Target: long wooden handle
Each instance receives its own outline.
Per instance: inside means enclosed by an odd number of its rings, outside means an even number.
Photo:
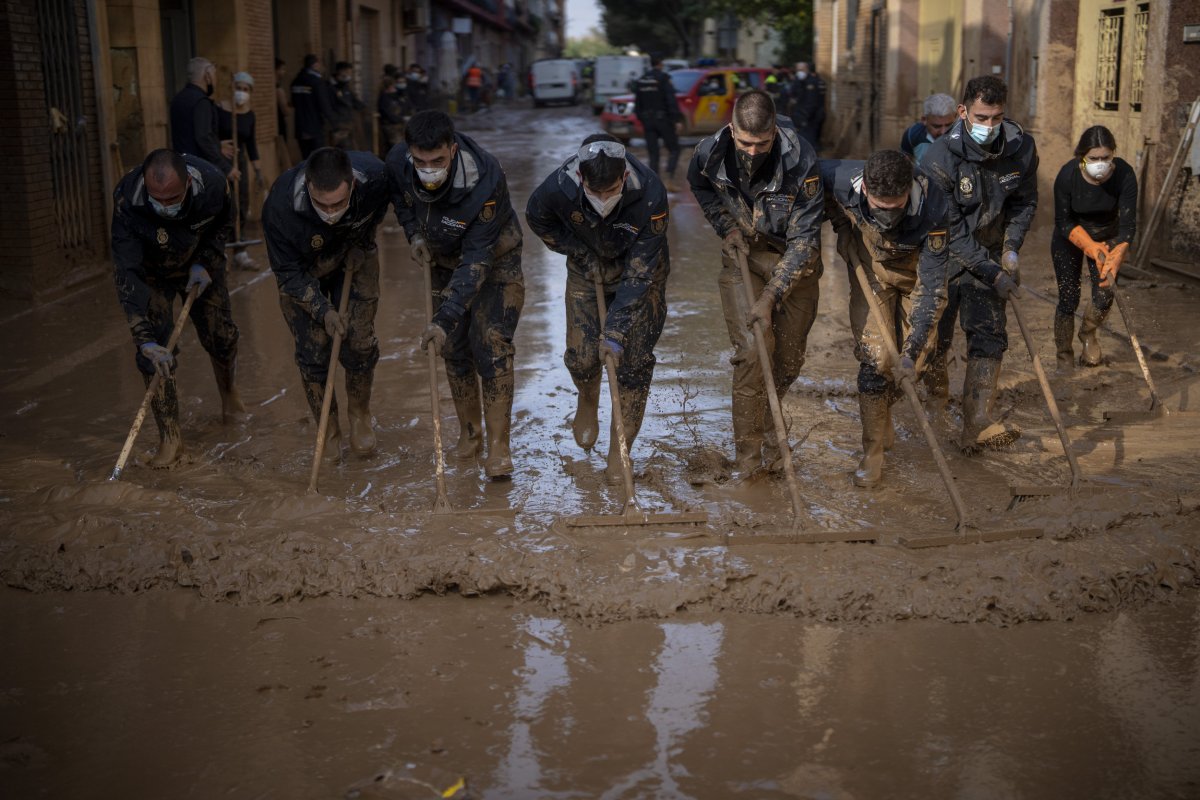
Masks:
[[[948,464],[925,414],[912,380],[906,377],[899,382],[913,413],[920,425],[958,518],[957,528],[961,531],[965,530],[970,524],[965,504],[958,491]],[[892,363],[898,365],[900,361],[899,350],[886,323],[878,299],[862,264],[854,264],[855,276],[868,303],[871,315],[880,331]]]
[[[308,492],[314,495],[317,491],[317,483],[324,453],[326,435],[334,393],[336,371],[343,335],[335,333],[332,339],[332,345],[315,447]],[[346,317],[353,276],[353,271],[344,265],[345,274],[342,285],[342,294],[339,302],[338,313],[344,326],[348,324]],[[323,319],[317,322],[323,324]]]
[[[625,498],[625,512],[638,510],[635,499],[630,456],[619,395],[619,386],[616,373],[616,366],[612,357],[607,354],[604,359],[604,366],[608,381],[613,423],[616,432],[622,470]],[[597,342],[598,348],[601,343],[607,313],[599,267],[595,267],[592,272],[598,310],[600,337]]]
[[[1144,351],[1136,332],[1132,317],[1132,313],[1128,307],[1123,291],[1114,283],[1112,289],[1117,307],[1125,326],[1139,365],[1150,392],[1151,400],[1150,411],[1161,408],[1165,414],[1170,412],[1162,404],[1152,377]]]
[[[428,356],[430,397],[434,439],[436,492],[434,513],[446,513],[451,511],[447,494],[445,476],[445,458],[442,442],[440,398],[437,379],[437,354],[431,342],[427,348]],[[426,325],[433,323],[432,274],[432,263],[426,268],[422,269],[425,287],[425,299]]]
[[[757,352],[767,397],[774,424],[778,446],[784,463],[784,471],[790,493],[794,514],[797,518],[806,512],[805,505],[801,497],[792,461],[790,447],[779,398],[775,388],[771,358],[765,340],[761,322],[756,322],[753,329]],[[735,251],[735,257],[739,266],[748,306],[752,308],[756,300],[752,287],[746,255],[740,251]]]
[[[153,397],[161,382],[161,374],[156,370],[150,381],[119,456],[109,479],[113,481],[120,479]],[[180,312],[176,319],[166,347],[169,352],[174,352],[193,304],[198,295],[198,285],[193,285],[186,297]]]

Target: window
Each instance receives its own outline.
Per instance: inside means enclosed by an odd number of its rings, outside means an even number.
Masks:
[[[1124,8],[1104,10],[1100,13],[1097,64],[1096,92],[1095,103],[1097,108],[1108,110],[1115,110],[1119,108],[1120,88],[1120,69],[1124,16]]]
[[[1144,70],[1146,57],[1149,15],[1149,3],[1140,3],[1136,8],[1133,20],[1132,43],[1130,101],[1132,109],[1136,111],[1141,111],[1144,86]]]

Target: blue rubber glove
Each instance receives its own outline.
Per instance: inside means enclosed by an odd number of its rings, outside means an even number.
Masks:
[[[612,339],[604,338],[599,345],[599,354],[602,360],[612,357],[614,365],[620,365],[624,347]]]
[[[1001,271],[997,276],[994,283],[994,288],[1000,298],[1007,301],[1011,297],[1017,298],[1021,297],[1019,287],[1012,277],[1006,271]]]
[[[140,346],[140,352],[152,365],[161,378],[168,380],[171,376],[171,371],[175,363],[175,358],[168,349],[154,342],[150,342]]]
[[[1004,252],[1001,259],[1001,267],[1012,279],[1019,286],[1021,282],[1019,267],[1019,257],[1016,251],[1009,250]]]
[[[893,375],[896,383],[900,385],[906,377],[910,381],[915,383],[916,378],[915,365],[914,360],[904,355],[900,360],[898,366],[893,369]]]
[[[427,349],[432,343],[434,353],[441,354],[447,339],[447,332],[439,325],[435,323],[429,323],[423,331],[420,341],[420,348]]]
[[[211,277],[206,268],[203,264],[196,263],[191,266],[189,272],[189,278],[185,288],[185,292],[190,291],[193,286],[198,286],[197,296],[202,295],[212,283]]]

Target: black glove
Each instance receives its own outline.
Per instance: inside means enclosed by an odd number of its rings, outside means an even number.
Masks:
[[[1002,300],[1008,300],[1010,297],[1015,298],[1020,298],[1020,290],[1017,284],[1011,276],[1002,270],[997,276],[993,285],[996,292]]]

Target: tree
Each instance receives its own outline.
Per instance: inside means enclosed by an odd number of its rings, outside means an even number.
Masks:
[[[675,54],[687,58],[692,55],[705,18],[711,15],[714,0],[602,0],[604,11],[602,17],[609,42],[616,44],[635,43],[641,50],[658,52],[664,55]]]
[[[585,58],[593,58],[599,55],[610,55],[623,53],[622,48],[610,44],[605,38],[603,33],[597,28],[592,28],[585,37],[569,38],[563,52],[563,57],[576,59]]]

